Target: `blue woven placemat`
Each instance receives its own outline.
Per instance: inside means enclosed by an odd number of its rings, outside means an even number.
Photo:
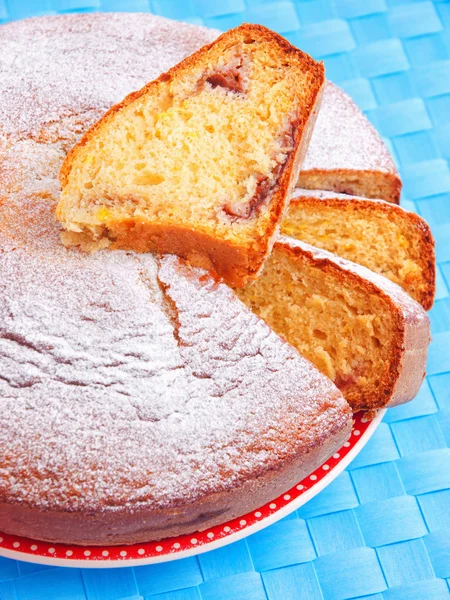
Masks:
[[[295,600],[442,600],[450,597],[450,172],[450,2],[407,2],[400,0],[115,0],[0,0],[0,22],[29,16],[77,11],[118,10],[145,11],[226,30],[245,21],[262,23],[279,32],[306,51],[325,61],[328,77],[348,91],[386,139],[400,169],[404,183],[403,205],[423,215],[432,227],[437,243],[438,275],[437,300],[431,314],[433,337],[426,381],[414,402],[391,410],[367,446],[345,472],[323,492],[296,513],[248,539],[196,558],[137,568],[94,570],[52,568],[0,558],[0,600]]]

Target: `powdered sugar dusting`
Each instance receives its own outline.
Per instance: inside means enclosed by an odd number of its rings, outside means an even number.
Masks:
[[[0,368],[0,498],[49,509],[109,511],[164,507],[234,487],[241,481],[279,465],[327,438],[329,433],[348,426],[349,409],[335,387],[241,304],[230,289],[173,257],[140,256],[122,252],[100,252],[90,256],[63,248],[53,213],[58,194],[58,172],[66,150],[91,123],[93,116],[129,91],[128,86],[138,87],[213,35],[202,29],[173,23],[147,15],[89,15],[28,21],[0,28],[2,47],[2,80],[0,136]],[[57,52],[47,44],[51,35]]]
[[[379,202],[387,205],[394,206],[392,203],[385,201],[381,199],[369,199],[359,196],[354,196],[349,194],[345,194],[332,191],[320,190],[312,190],[299,188],[295,188],[292,195],[292,199],[299,197],[311,197],[322,200],[333,199],[335,198],[350,201],[359,200],[363,200],[366,202],[372,202],[376,203]],[[398,208],[400,208],[398,205],[394,205]]]
[[[142,87],[194,51],[217,37],[217,31],[143,14],[100,14],[72,15],[30,19],[14,22],[0,28],[0,78],[2,85],[0,104],[3,132],[14,137],[25,135],[45,140],[67,138],[73,139],[73,135],[86,129],[86,125],[94,122],[112,105],[120,101],[129,93]]]
[[[9,498],[49,506],[104,508],[119,506],[163,506],[176,500],[193,498],[234,485],[237,481],[308,446],[332,428],[336,419],[345,423],[344,404],[332,385],[251,313],[244,308],[227,287],[169,257],[158,263],[150,254],[139,258],[119,252],[106,252],[88,256],[62,250],[39,252],[25,248],[1,252],[0,351],[1,363],[0,388],[0,445],[4,458],[0,472],[1,489]],[[169,315],[162,295],[167,294],[177,311],[176,317]],[[329,407],[321,413],[326,398]],[[162,292],[158,279],[167,289]]]
[[[301,171],[307,171],[315,169],[324,170],[368,170],[381,171],[387,173],[397,173],[395,166],[387,148],[380,136],[365,116],[347,94],[335,84],[327,81],[320,110],[304,162]]]

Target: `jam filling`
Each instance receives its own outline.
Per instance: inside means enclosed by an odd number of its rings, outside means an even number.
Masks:
[[[223,207],[223,211],[229,216],[244,219],[248,219],[254,216],[269,197],[279,181],[286,166],[288,157],[288,153],[294,149],[295,134],[298,124],[298,120],[292,120],[282,137],[281,152],[285,154],[284,161],[277,164],[272,171],[270,176],[258,175],[256,188],[252,197],[245,203],[240,202],[226,203]]]

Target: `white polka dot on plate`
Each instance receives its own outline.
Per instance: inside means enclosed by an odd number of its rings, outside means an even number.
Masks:
[[[123,549],[120,553],[120,556],[123,557],[127,556],[127,552],[124,550]]]
[[[255,512],[254,514],[256,518],[260,518],[262,515],[263,514],[259,511]]]
[[[49,548],[48,549],[48,553],[52,554],[55,553],[55,548],[51,547]]]
[[[322,469],[326,471],[330,469],[328,468],[330,468],[328,464],[326,464],[322,466]]]
[[[271,503],[269,506],[270,509],[274,509],[276,508],[276,504],[275,503]]]
[[[241,519],[239,523],[240,523],[241,526],[245,526],[247,523],[248,522],[244,519]]]
[[[173,544],[173,548],[175,549],[179,549],[181,545],[179,545],[181,544],[177,542]]]
[[[310,476],[310,480],[314,481],[317,480],[317,475],[314,474]]]
[[[89,550],[85,550],[84,552],[84,556],[89,557],[91,555],[91,551]]]
[[[107,550],[103,550],[102,552],[102,556],[106,557],[109,556],[109,552]]]
[[[350,445],[350,441],[349,443],[348,441],[344,443],[344,447],[349,447]]]
[[[334,459],[336,459],[340,458],[340,454],[339,453],[335,453],[333,456]]]
[[[231,530],[229,526],[225,526],[223,529],[225,533],[226,532],[227,533],[231,531],[229,530]]]
[[[199,541],[195,538],[192,538],[190,541],[192,545],[196,545],[198,542]]]
[[[214,533],[212,532],[208,532],[207,535],[208,538],[211,539],[214,537]]]
[[[73,551],[69,550],[67,550],[65,554],[66,554],[67,557],[69,557],[73,555]]]
[[[162,546],[156,546],[155,550],[158,552],[162,552],[163,549]]]
[[[37,545],[34,544],[30,546],[30,549],[33,551],[37,550]]]
[[[304,489],[304,486],[301,484],[300,484],[296,486],[296,489],[300,491]]]
[[[13,547],[16,548],[20,547],[20,542],[17,541],[13,543]]]
[[[358,436],[360,435],[360,431],[358,430],[354,430],[353,433],[353,435]]]
[[[291,499],[291,496],[289,494],[285,494],[283,497],[285,501],[286,500],[287,501]]]
[[[141,548],[139,549],[137,550],[139,551],[137,551],[139,555],[141,555],[145,554],[145,550]]]

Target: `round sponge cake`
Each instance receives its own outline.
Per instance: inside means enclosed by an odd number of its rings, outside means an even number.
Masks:
[[[231,289],[174,257],[108,252],[87,255],[62,247],[53,215],[59,192],[58,173],[66,152],[80,134],[112,104],[215,36],[215,32],[146,15],[99,15],[37,18],[1,27],[0,98],[0,372],[0,530],[43,540],[85,544],[122,544],[162,538],[208,527],[252,510],[286,490],[332,454],[349,436],[352,412],[336,387],[242,304]]]

